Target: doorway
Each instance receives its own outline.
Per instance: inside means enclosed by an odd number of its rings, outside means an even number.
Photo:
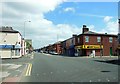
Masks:
[[[112,51],[112,47],[110,47],[110,56],[114,55],[113,54]]]

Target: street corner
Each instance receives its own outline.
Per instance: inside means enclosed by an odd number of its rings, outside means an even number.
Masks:
[[[19,81],[21,78],[24,72],[24,70],[26,66],[26,64],[10,64],[6,63],[8,64],[1,64],[2,68],[2,70],[0,72],[1,75],[0,80],[1,78],[0,82],[19,82]]]

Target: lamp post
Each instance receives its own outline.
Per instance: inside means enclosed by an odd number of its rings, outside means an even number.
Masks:
[[[24,21],[24,40],[25,38],[25,23],[28,22],[32,22],[30,21]]]
[[[24,41],[25,41],[25,24],[27,22],[32,22],[30,21],[24,21]],[[26,54],[26,46],[25,42],[24,43],[24,54]]]

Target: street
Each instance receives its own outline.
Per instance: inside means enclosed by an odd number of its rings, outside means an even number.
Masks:
[[[32,57],[31,55],[27,57],[23,57],[19,59],[11,59],[3,60],[3,62],[1,63],[6,64],[7,62],[12,63],[20,64],[18,65],[21,66],[19,70],[21,70],[21,73],[18,74],[18,81],[16,78],[17,82],[117,82],[118,80],[118,65],[109,63],[101,62],[107,60],[117,59],[117,57],[101,57],[103,58],[97,57],[93,58],[89,57],[68,57],[56,55],[53,55],[41,53],[34,53],[34,54]],[[4,78],[3,82],[11,82],[12,80],[8,81],[4,81],[7,79],[5,78]],[[16,60],[17,61],[12,61],[12,60]],[[14,78],[13,76],[13,80],[14,80],[15,76]],[[15,72],[14,75],[16,75]],[[12,81],[14,82],[16,81]]]

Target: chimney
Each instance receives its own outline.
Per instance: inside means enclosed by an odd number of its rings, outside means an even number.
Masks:
[[[71,35],[74,37],[75,37],[78,35],[76,34]]]
[[[83,25],[83,28],[82,33],[88,32],[89,31],[89,27],[88,29],[86,25]]]

